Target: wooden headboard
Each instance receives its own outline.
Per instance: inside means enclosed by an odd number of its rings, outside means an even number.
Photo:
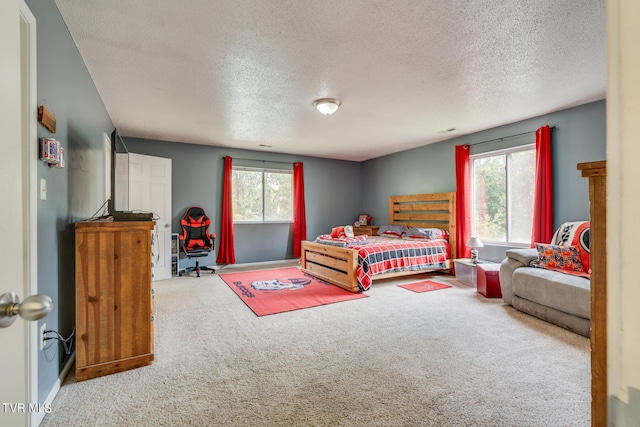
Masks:
[[[451,259],[457,258],[456,230],[456,192],[446,192],[444,193],[439,193],[397,196],[391,196],[389,199],[389,220],[391,224],[404,225],[410,228],[416,227],[427,228],[439,228],[449,231],[450,235],[449,241],[450,245]]]

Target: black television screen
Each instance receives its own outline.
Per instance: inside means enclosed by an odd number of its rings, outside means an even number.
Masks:
[[[111,153],[106,154],[111,156],[110,169],[110,193],[108,196],[108,215],[113,216],[115,209],[115,178],[116,156],[117,134],[117,129],[114,129],[111,135]]]

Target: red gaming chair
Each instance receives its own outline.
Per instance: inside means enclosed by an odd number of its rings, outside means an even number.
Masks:
[[[189,267],[179,273],[180,276],[193,271],[197,272],[197,277],[200,277],[200,270],[206,270],[214,273],[215,269],[205,266],[200,268],[198,258],[207,256],[214,248],[215,234],[209,234],[208,229],[211,221],[206,215],[203,209],[199,207],[194,206],[188,208],[181,220],[182,233],[179,236],[182,250],[188,258],[195,258],[196,262],[195,267]]]

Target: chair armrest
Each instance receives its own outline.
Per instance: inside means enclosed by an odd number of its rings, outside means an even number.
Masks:
[[[522,264],[522,266],[531,266],[531,262],[538,260],[538,251],[534,248],[526,248],[522,249],[511,249],[506,251],[506,256],[509,258]]]

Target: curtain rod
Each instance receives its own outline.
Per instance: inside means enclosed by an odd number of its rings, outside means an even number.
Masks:
[[[477,143],[467,144],[465,145],[474,146],[479,145],[487,143],[496,141],[500,141],[530,134],[537,132],[537,130],[535,131],[531,131],[504,137],[491,139],[490,140],[482,141]],[[556,129],[556,128],[557,127],[554,126],[550,127],[551,132],[552,131]]]
[[[262,162],[275,163],[288,164],[292,165],[298,162],[287,162],[271,160],[260,160],[256,159],[240,158],[232,157],[232,159],[235,160],[242,160],[247,161]],[[223,156],[223,159],[227,157],[231,157],[232,156]]]

